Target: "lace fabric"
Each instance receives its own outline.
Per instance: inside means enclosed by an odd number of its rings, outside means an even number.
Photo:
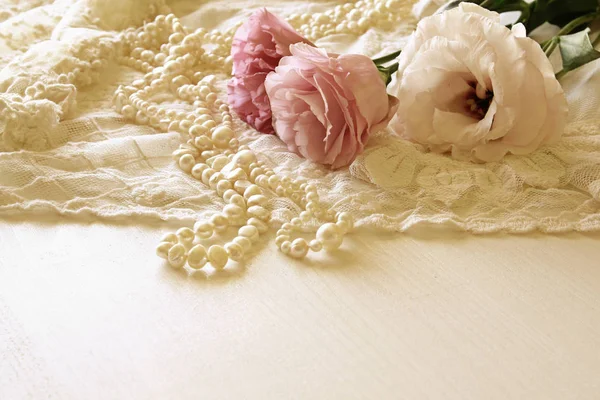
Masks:
[[[108,219],[157,219],[192,223],[201,214],[220,211],[223,201],[213,191],[177,168],[170,155],[184,139],[177,133],[160,131],[128,121],[112,109],[112,98],[119,85],[129,85],[142,74],[117,62],[119,54],[118,35],[128,27],[136,27],[159,13],[175,12],[186,26],[221,29],[233,25],[259,5],[249,0],[238,2],[217,1],[197,6],[192,2],[179,1],[169,3],[138,0],[66,0],[60,1],[0,2],[0,46],[2,50],[0,78],[0,216],[26,212],[75,216],[95,216]],[[359,226],[402,232],[418,224],[449,225],[475,233],[544,231],[553,232],[600,230],[600,115],[596,98],[600,82],[597,63],[592,63],[566,77],[564,83],[571,109],[571,119],[562,142],[526,156],[509,156],[499,163],[473,164],[426,152],[417,145],[402,140],[387,130],[372,137],[365,151],[348,169],[333,172],[288,152],[275,136],[260,135],[237,122],[242,142],[248,144],[276,173],[300,175],[316,185],[323,200],[337,210],[352,212]],[[316,42],[329,50],[373,55],[400,48],[415,23],[408,3],[397,26],[375,24],[362,35],[332,34]],[[290,199],[274,196],[269,200],[274,225],[288,220],[300,211]],[[283,13],[305,12],[301,2],[277,1],[272,11]],[[311,13],[332,9],[338,2],[322,1],[310,4]],[[222,86],[227,78],[227,70],[217,76]]]

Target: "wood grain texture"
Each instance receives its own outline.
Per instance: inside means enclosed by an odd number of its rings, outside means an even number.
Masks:
[[[222,274],[184,273],[165,268],[153,254],[154,244],[165,228],[71,224],[0,222],[0,293],[2,368],[12,374],[0,374],[0,398],[108,399],[113,398],[154,399],[338,399],[597,399],[600,395],[600,236],[575,234],[562,236],[476,237],[454,233],[439,234],[434,231],[410,235],[377,235],[365,232],[353,234],[338,253],[300,263],[281,256],[270,243],[262,243],[247,265],[234,265]],[[15,331],[24,345],[14,346]]]

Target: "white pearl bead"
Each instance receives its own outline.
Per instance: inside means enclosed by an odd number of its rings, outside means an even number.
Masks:
[[[255,181],[256,184],[263,188],[267,188],[268,186],[268,177],[265,175],[261,175],[257,177]]]
[[[229,257],[227,252],[222,246],[218,245],[214,245],[209,248],[208,253],[208,260],[215,269],[223,269],[226,265]]]
[[[259,219],[267,222],[270,217],[270,212],[263,207],[259,206],[252,206],[247,209],[247,211],[248,215]]]
[[[246,204],[246,202],[242,196],[236,193],[235,195],[231,196],[230,200],[229,198],[229,203],[232,204],[233,204],[241,208],[245,211],[247,207]]]
[[[290,250],[290,255],[295,258],[304,258],[308,252],[309,248],[309,247],[305,239],[299,238],[297,238],[292,242]]]
[[[354,220],[351,214],[350,214],[346,212],[342,212],[337,215],[336,219],[338,224],[342,223],[342,226],[345,226],[346,232],[351,231],[354,227]]]
[[[195,152],[196,153],[193,149],[185,148],[180,147],[180,148],[174,151],[172,155],[174,160],[178,162],[180,158],[187,154],[193,156]]]
[[[166,55],[162,53],[157,53],[154,58],[154,62],[158,65],[163,65],[165,61],[166,57]]]
[[[258,230],[255,226],[249,225],[245,225],[239,229],[238,234],[239,236],[246,237],[252,241],[252,242],[256,242],[259,238],[259,234]]]
[[[281,247],[282,243],[283,243],[290,240],[290,236],[286,235],[277,235],[275,241],[275,245],[279,248]]]
[[[278,175],[272,175],[272,176],[268,178],[268,181],[269,185],[272,189],[276,189],[279,184],[281,179],[280,178]]]
[[[216,188],[217,192],[220,196],[223,196],[225,192],[231,189],[232,189],[233,186],[230,181],[224,179],[219,181]],[[236,192],[235,192],[236,194],[238,193]]]
[[[232,204],[228,204],[224,207],[223,211],[226,216],[230,219],[237,219],[242,217],[245,215],[245,211],[240,207],[236,205]]]
[[[223,148],[227,148],[229,141],[233,138],[234,134],[233,130],[227,127],[221,126],[213,130],[212,137],[213,143],[218,147]]]
[[[121,111],[122,115],[128,119],[132,119],[134,118],[136,114],[136,110],[130,105],[125,105],[122,109]]]
[[[185,247],[181,244],[174,244],[168,252],[168,261],[171,266],[176,269],[183,267],[186,261],[186,252]]]
[[[136,122],[141,125],[149,124],[148,123],[148,118],[142,111],[138,111],[136,115]]]
[[[308,184],[307,186],[306,184],[305,191],[306,193],[313,192],[317,192],[317,190],[316,186],[312,184]]]
[[[257,185],[253,184],[252,184],[246,188],[244,192],[244,197],[247,199],[255,195],[260,195],[262,194],[262,190]]]
[[[246,167],[250,165],[252,163],[256,161],[256,157],[254,153],[252,151],[248,150],[241,150],[235,155],[233,160],[235,164],[240,166],[242,167]]]
[[[207,185],[209,184],[209,181],[213,174],[217,172],[211,168],[208,168],[203,171],[202,176],[201,178],[203,183]]]
[[[189,79],[185,76],[184,75],[180,75],[172,79],[171,84],[172,82],[173,87],[177,88],[182,86],[185,85],[189,85],[190,83]]]
[[[329,221],[334,221],[335,219],[335,211],[331,210],[327,210],[324,218]]]
[[[310,249],[314,252],[318,252],[322,250],[323,246],[323,244],[318,240],[312,240],[309,244]]]
[[[248,198],[247,203],[248,207],[255,206],[265,206],[267,202],[267,198],[265,196],[261,195],[253,195]]]
[[[353,219],[352,215],[347,212],[341,212],[337,214],[336,218],[338,221],[343,220],[348,220],[352,221]]]
[[[220,233],[226,231],[229,225],[228,220],[225,216],[218,214],[216,214],[211,217],[210,221],[213,226],[215,231]]]
[[[285,254],[289,254],[291,249],[291,242],[289,241],[284,241],[279,247],[281,251]]]
[[[187,120],[184,120],[180,122],[180,129],[184,131],[188,131],[191,125],[191,122]]]
[[[195,235],[202,239],[207,239],[211,237],[213,233],[214,227],[210,222],[202,222],[198,221],[194,226]]]
[[[320,210],[319,204],[316,202],[308,202],[306,205],[306,211],[307,211],[314,214],[319,212]]]
[[[282,230],[291,231],[295,228],[294,227],[291,223],[284,223],[281,228]]]
[[[265,233],[268,231],[268,225],[264,222],[256,218],[253,217],[248,220],[248,224],[256,227],[260,234]]]
[[[207,254],[205,249],[203,245],[198,244],[193,247],[189,252],[187,261],[189,266],[194,269],[201,269],[206,264],[207,260]]]
[[[179,242],[179,239],[175,233],[167,233],[162,237],[161,242],[169,242],[173,244],[175,244]]]
[[[243,180],[247,180],[247,176],[246,172],[242,169],[240,168],[236,168],[228,174],[227,175],[227,179],[234,181]]]
[[[189,228],[185,227],[180,229],[179,229],[176,234],[179,239],[180,242],[185,245],[188,245],[192,243],[195,237],[195,233]]]
[[[224,247],[230,259],[234,261],[240,261],[242,258],[244,254],[244,250],[240,244],[233,242],[229,243],[227,243]]]
[[[338,221],[336,224],[336,225],[341,233],[342,234],[346,234],[350,229],[350,223],[349,225],[348,221]]]
[[[184,38],[184,35],[181,33],[177,32],[175,33],[174,33],[169,36],[169,43],[174,44],[180,43]]]
[[[253,169],[252,169],[250,173],[250,179],[256,181],[257,177],[263,174],[264,172],[264,170],[262,168],[258,167]]]
[[[208,184],[211,189],[216,189],[217,186],[220,181],[225,179],[222,173],[218,172],[215,172],[210,178]]]
[[[319,197],[317,193],[315,192],[310,192],[306,194],[306,200],[309,202],[314,202],[319,200]]]
[[[232,197],[236,195],[239,195],[235,190],[231,189],[230,190],[226,190],[223,195],[223,199],[227,202],[229,202]]]
[[[300,213],[299,218],[302,220],[300,221],[306,222],[310,221],[311,217],[311,213],[307,212],[308,211],[304,211]]]
[[[206,136],[201,136],[209,130],[202,126],[197,124],[193,124],[189,129],[189,134],[196,137],[196,146],[199,148],[208,148],[212,147],[212,141]]]
[[[216,125],[216,123],[212,120],[210,120],[203,123],[202,126],[210,130],[210,129],[215,127]],[[214,140],[213,141],[214,143]]]
[[[156,254],[160,257],[164,259],[167,259],[169,250],[172,248],[174,244],[170,242],[162,242],[157,246],[156,250]]]
[[[238,236],[233,239],[233,243],[239,244],[245,252],[249,251],[252,245],[252,241],[246,237],[242,236]]]
[[[194,166],[191,171],[192,176],[197,179],[200,180],[202,179],[202,174],[205,170],[209,168],[206,164],[203,163],[199,163],[195,165]]]
[[[229,159],[225,156],[218,156],[212,161],[211,168],[212,168],[218,171],[220,171],[229,163]]]
[[[238,193],[243,194],[245,191],[251,184],[249,181],[245,180],[239,180],[235,182],[234,187],[234,188]]]
[[[209,104],[213,104],[217,99],[217,95],[215,93],[211,93],[206,96],[206,102]],[[223,146],[221,147],[225,147],[227,146]]]
[[[323,244],[323,248],[327,250],[334,250],[340,247],[343,240],[343,236],[340,232],[338,227],[332,223],[328,223],[321,226],[318,230],[316,234],[316,238]]]
[[[302,224],[302,222],[300,218],[294,218],[290,221],[292,225],[296,227],[300,227]]]

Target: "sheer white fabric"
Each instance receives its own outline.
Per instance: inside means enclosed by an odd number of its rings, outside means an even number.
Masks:
[[[112,109],[112,96],[119,85],[128,85],[142,74],[118,63],[117,36],[128,27],[136,27],[159,13],[174,12],[188,28],[224,29],[243,19],[261,3],[254,1],[214,1],[207,4],[188,1],[103,0],[0,1],[0,216],[26,212],[100,217],[110,219],[162,219],[192,223],[201,214],[221,210],[223,202],[213,191],[177,168],[170,155],[183,140],[178,133],[158,132],[148,127],[130,123]],[[571,120],[562,142],[524,157],[510,156],[498,164],[473,164],[426,152],[418,146],[398,139],[392,132],[381,132],[372,138],[364,154],[348,169],[332,172],[289,153],[276,137],[260,135],[237,123],[238,131],[253,150],[278,173],[300,175],[317,185],[322,199],[340,211],[351,211],[357,220],[357,225],[401,232],[417,224],[450,225],[473,232],[520,232],[538,230],[549,232],[600,230],[600,119],[599,104],[600,75],[597,61],[563,78],[571,109]],[[408,3],[397,26],[375,25],[363,35],[333,34],[316,42],[329,50],[374,55],[400,49],[415,22]],[[302,2],[278,0],[270,9],[283,15],[300,12],[320,12],[333,8],[338,1],[314,1],[308,8]],[[289,198],[273,196],[270,201],[274,224],[285,221],[300,211]],[[228,73],[217,76],[223,86]]]

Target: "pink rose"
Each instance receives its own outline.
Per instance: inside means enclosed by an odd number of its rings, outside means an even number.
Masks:
[[[265,9],[260,9],[251,15],[249,19],[237,31],[233,39],[231,54],[233,63],[233,77],[228,84],[228,100],[232,108],[240,118],[261,132],[270,134],[274,133],[272,125],[270,104],[264,88],[264,84],[267,74],[275,70],[282,57],[290,55],[289,46],[294,43],[303,42],[313,45],[306,39],[298,34],[289,24]]]
[[[265,84],[270,101],[275,130],[280,138],[287,144],[289,150],[296,152],[308,159],[337,168],[349,165],[363,150],[371,132],[384,128],[397,109],[398,99],[386,94],[386,86],[372,60],[365,56],[352,54],[346,55],[328,54],[323,50],[300,43],[290,46],[291,56],[283,58],[275,72],[268,75]]]

